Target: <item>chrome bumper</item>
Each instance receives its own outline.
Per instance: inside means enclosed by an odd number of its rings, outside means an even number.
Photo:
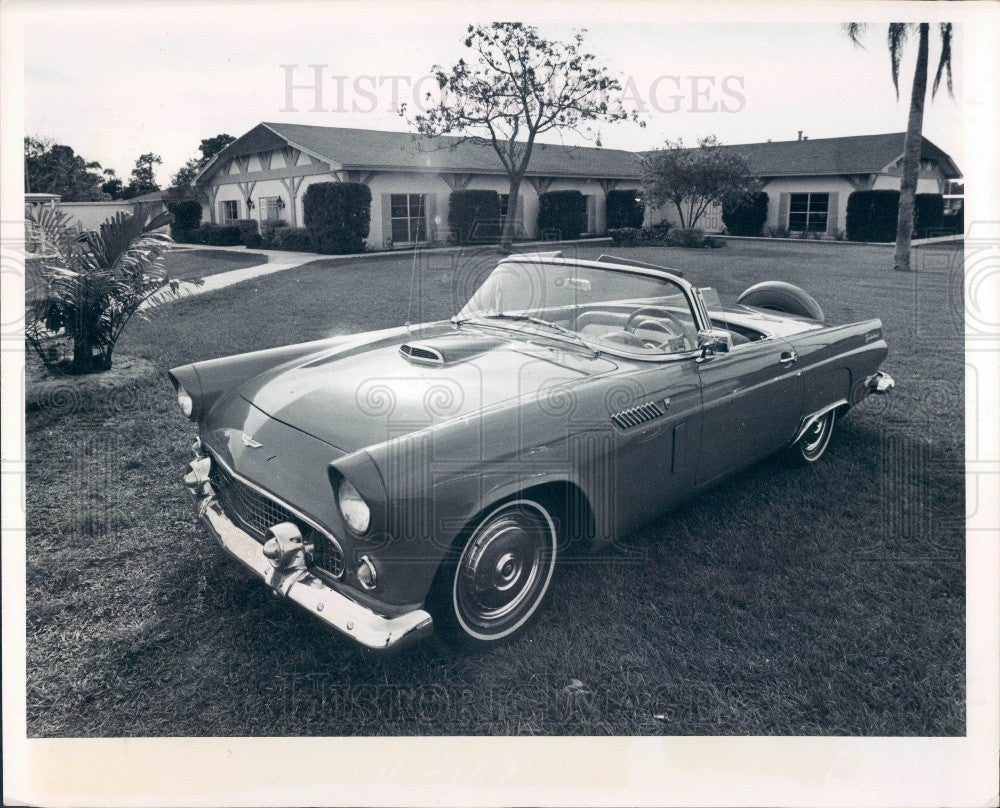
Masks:
[[[263,545],[226,516],[217,500],[209,476],[212,458],[201,452],[200,442],[196,441],[193,447],[195,458],[188,466],[183,483],[194,499],[199,518],[208,527],[225,551],[266,583],[276,595],[287,598],[309,612],[322,623],[368,648],[382,650],[421,638],[430,632],[433,619],[425,610],[419,609],[391,618],[382,616],[344,595],[310,572],[305,563],[304,557],[290,563],[286,560],[280,566],[265,555]]]
[[[892,391],[895,386],[895,382],[893,378],[884,372],[880,371],[867,379],[866,385],[867,389],[870,394],[885,395]]]

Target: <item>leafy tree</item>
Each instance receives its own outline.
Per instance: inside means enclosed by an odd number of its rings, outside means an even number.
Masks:
[[[910,271],[911,240],[914,229],[915,203],[920,156],[923,142],[922,131],[924,107],[927,93],[930,23],[890,23],[887,32],[887,42],[890,58],[892,78],[898,100],[899,94],[899,69],[907,40],[915,31],[918,37],[917,58],[913,80],[904,150],[897,228],[894,267],[896,271]],[[932,100],[936,95],[943,77],[949,94],[953,97],[952,66],[952,23],[939,23],[941,49],[932,89]],[[866,27],[864,23],[847,23],[844,30],[855,45],[861,45],[860,38]]]
[[[64,201],[98,201],[106,198],[102,190],[103,181],[100,163],[86,160],[75,153],[71,147],[34,137],[24,137],[25,191],[31,193],[48,193],[59,194]]]
[[[133,216],[120,211],[95,231],[80,235],[68,222],[67,214],[49,206],[31,206],[26,215],[34,237],[44,246],[33,270],[30,287],[38,291],[28,305],[25,332],[26,340],[50,370],[86,374],[110,369],[115,345],[124,327],[145,301],[159,292],[176,293],[179,281],[170,275],[162,258],[172,242],[169,237],[156,231],[174,218],[168,212],[154,215],[144,209]],[[73,345],[72,361],[63,363],[47,349],[53,342],[68,339]]]
[[[160,190],[155,178],[155,166],[162,164],[162,157],[151,152],[140,155],[132,171],[130,181],[126,191],[125,199]]]
[[[577,31],[568,43],[545,39],[535,27],[516,22],[496,22],[485,26],[469,25],[464,43],[470,52],[469,60],[461,59],[449,70],[433,66],[441,96],[437,103],[410,121],[422,135],[455,134],[461,142],[470,141],[493,147],[509,179],[510,200],[516,200],[538,136],[552,131],[574,131],[597,138],[592,125],[600,121],[611,122],[638,117],[625,111],[616,99],[622,85],[600,66],[595,56],[583,50],[584,31]],[[510,251],[514,233],[516,205],[509,205],[502,232],[500,251]]]
[[[104,169],[103,173],[107,179],[103,183],[101,187],[102,192],[106,194],[112,199],[118,199],[122,198],[125,192],[125,186],[122,180],[117,175],[114,169]]]
[[[213,157],[227,146],[237,139],[229,134],[220,134],[213,137],[201,140],[199,150],[202,155],[200,161],[203,166],[206,163]]]
[[[168,192],[168,197],[175,200],[189,199],[198,195],[192,188],[194,181],[198,174],[212,158],[237,138],[227,134],[220,134],[213,137],[201,140],[199,148],[201,156],[189,159],[174,176]]]
[[[697,148],[684,148],[682,141],[666,141],[666,147],[648,154],[644,160],[644,190],[647,201],[656,206],[673,203],[677,211],[682,229],[694,227],[710,205],[758,191],[758,181],[753,177],[749,163],[737,150],[721,146],[714,135],[699,139]]]

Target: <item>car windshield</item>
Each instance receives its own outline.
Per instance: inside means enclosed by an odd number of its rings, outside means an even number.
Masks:
[[[494,269],[453,321],[460,324],[471,323],[547,335],[555,338],[580,342],[595,350],[621,354],[659,356],[693,350],[697,345],[697,331],[686,293],[679,285],[669,279],[618,269],[525,260],[503,262]]]

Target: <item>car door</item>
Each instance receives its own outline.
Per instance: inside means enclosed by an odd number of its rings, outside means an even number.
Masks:
[[[649,369],[617,378],[604,392],[605,403],[610,416],[609,435],[613,447],[611,472],[614,481],[606,490],[612,495],[618,535],[622,535],[638,525],[660,514],[668,507],[690,493],[696,485],[698,444],[700,439],[701,397],[699,370],[692,358],[650,365]]]
[[[697,363],[702,394],[702,426],[697,477],[699,485],[707,485],[720,477],[750,464],[774,452],[792,440],[800,424],[803,404],[803,384],[796,352],[791,344],[780,338],[769,338],[734,347],[730,352],[711,355]]]

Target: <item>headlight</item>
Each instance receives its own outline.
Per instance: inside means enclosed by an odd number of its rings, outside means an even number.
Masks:
[[[354,486],[346,478],[342,478],[338,488],[338,503],[342,516],[352,531],[361,534],[366,532],[370,523],[370,509]]]
[[[183,386],[178,385],[177,390],[177,400],[181,410],[184,415],[189,418],[193,415],[194,404],[193,400]]]

